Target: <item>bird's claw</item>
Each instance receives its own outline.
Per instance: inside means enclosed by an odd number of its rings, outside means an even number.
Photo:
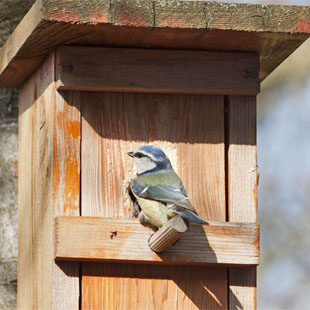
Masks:
[[[135,208],[131,213],[130,216],[130,218],[135,218],[137,216],[138,212]]]

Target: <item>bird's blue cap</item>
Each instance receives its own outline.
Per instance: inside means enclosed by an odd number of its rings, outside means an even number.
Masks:
[[[145,145],[141,147],[135,152],[143,152],[151,154],[157,159],[160,161],[164,161],[169,160],[165,153],[160,149],[152,145]]]

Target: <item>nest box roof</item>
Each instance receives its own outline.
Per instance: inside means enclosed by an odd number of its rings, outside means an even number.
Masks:
[[[260,79],[262,80],[271,72],[288,56],[310,36],[310,7],[237,4],[228,4],[211,2],[166,0],[94,0],[90,1],[78,0],[37,0],[33,6],[9,38],[0,51],[0,86],[13,86],[22,84],[40,64],[50,51],[61,45],[128,47],[229,51],[247,51],[259,53],[261,62]]]

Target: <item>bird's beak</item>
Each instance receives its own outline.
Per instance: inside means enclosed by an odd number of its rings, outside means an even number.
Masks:
[[[130,157],[134,157],[134,152],[129,152],[127,153]]]

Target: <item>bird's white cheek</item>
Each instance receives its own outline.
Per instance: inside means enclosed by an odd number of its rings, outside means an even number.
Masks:
[[[141,174],[147,171],[149,171],[155,168],[156,166],[156,164],[152,161],[147,158],[139,158],[135,159],[136,163],[136,167],[138,175],[139,174]]]

